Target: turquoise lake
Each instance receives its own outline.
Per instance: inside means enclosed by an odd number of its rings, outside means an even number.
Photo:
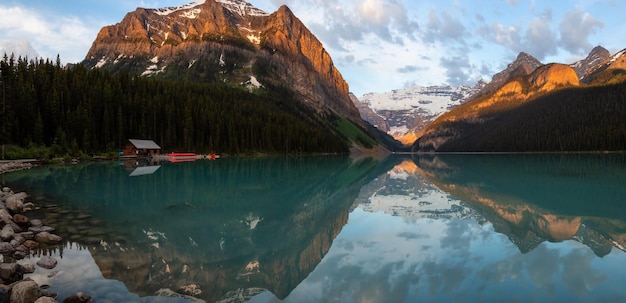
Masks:
[[[39,268],[29,277],[59,294],[59,300],[80,290],[94,297],[94,302],[442,302],[626,302],[626,154],[531,154],[527,155],[458,155],[392,156],[382,160],[355,160],[345,157],[285,157],[229,158],[178,163],[105,162],[43,167],[1,175],[3,185],[29,193],[29,198],[39,209],[25,214],[30,218],[39,218],[63,238],[62,244],[43,248],[29,256],[33,263],[46,254],[60,261],[53,270]]]

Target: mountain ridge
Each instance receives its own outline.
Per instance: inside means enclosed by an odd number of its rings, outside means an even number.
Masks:
[[[499,87],[487,89],[470,101],[441,116],[425,129],[413,146],[412,150],[421,152],[442,151],[509,152],[532,151],[583,151],[606,150],[626,150],[626,115],[624,102],[611,96],[620,95],[626,87],[626,58],[624,49],[594,66],[588,64],[586,70],[575,71],[576,64],[569,65],[554,63],[539,66],[533,71],[526,74],[527,68],[511,68],[515,62],[498,75],[508,74],[505,81]],[[516,62],[521,58],[529,58],[521,53]],[[602,49],[595,49],[596,54]],[[586,75],[579,80],[581,74]]]
[[[174,8],[156,9],[139,8],[128,13],[118,24],[102,27],[83,62],[86,66],[104,68],[112,71],[127,70],[147,76],[176,79],[183,78],[199,81],[218,81],[238,85],[248,82],[258,82],[260,86],[277,85],[291,87],[306,104],[321,112],[329,109],[343,115],[358,125],[364,126],[356,108],[349,98],[348,84],[337,69],[321,43],[284,4],[273,14],[268,14],[244,1],[236,0],[205,0]]]

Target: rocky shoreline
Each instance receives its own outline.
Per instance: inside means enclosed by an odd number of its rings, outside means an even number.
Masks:
[[[29,162],[23,161],[12,161],[10,162],[4,163],[0,165],[0,174],[15,171],[26,169],[29,169],[33,167],[33,164]]]
[[[0,193],[0,303],[47,303],[56,302],[57,294],[47,290],[48,285],[38,285],[35,281],[23,275],[35,272],[37,266],[46,269],[53,269],[57,264],[57,260],[49,256],[43,256],[35,265],[27,259],[32,251],[41,246],[52,245],[60,242],[62,238],[54,233],[54,228],[43,224],[41,220],[29,218],[24,214],[35,209],[35,204],[25,201],[28,196],[25,192],[14,193],[9,187],[4,187]],[[92,298],[82,293],[77,293],[64,299],[63,303],[83,303],[91,302]],[[0,166],[0,172],[11,171],[33,167],[28,163],[18,163],[11,165],[4,165]]]

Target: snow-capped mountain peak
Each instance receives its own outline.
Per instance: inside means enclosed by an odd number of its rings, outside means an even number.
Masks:
[[[214,0],[223,6],[233,13],[242,16],[265,16],[270,15],[265,12],[255,7],[251,4],[245,1],[241,0]],[[200,12],[198,6],[203,4],[208,0],[199,0],[180,6],[176,7],[172,7],[153,9],[156,14],[164,16],[174,13],[182,11],[187,11],[183,13],[185,17],[192,18]]]
[[[221,4],[232,12],[239,15],[244,16],[264,16],[269,15],[262,10],[255,7],[249,3],[241,0],[217,0],[215,1]]]
[[[156,14],[164,16],[169,15],[178,11],[191,9],[203,4],[207,1],[205,0],[200,0],[180,6],[176,7],[170,7],[153,9]]]
[[[391,136],[405,143],[413,143],[411,142],[404,142],[402,138],[410,132],[414,133],[417,132],[429,122],[446,111],[459,105],[486,85],[485,81],[481,80],[473,87],[462,85],[458,87],[448,86],[422,86],[416,85],[383,93],[368,93],[359,98],[362,103],[366,105],[387,122],[386,128]],[[363,118],[374,125],[379,125],[379,122],[370,121],[365,117]]]

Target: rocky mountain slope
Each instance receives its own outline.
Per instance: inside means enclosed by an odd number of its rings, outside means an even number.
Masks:
[[[527,75],[534,71],[537,68],[543,64],[531,55],[522,51],[514,61],[507,65],[505,69],[494,75],[491,81],[470,99],[475,99],[490,94],[494,92],[504,85],[511,79],[517,77],[522,77]]]
[[[585,75],[581,80],[582,83],[593,85],[611,83],[618,83],[626,80],[626,48],[616,53],[605,59],[599,64],[589,69]]]
[[[362,121],[356,108],[348,97],[348,85],[334,65],[331,58],[320,42],[286,6],[282,6],[275,13],[268,14],[242,0],[205,0],[178,7],[155,9],[140,8],[127,14],[120,23],[102,28],[83,62],[86,66],[104,68],[115,72],[123,70],[147,76],[174,79],[185,79],[204,82],[221,82],[253,88],[273,86],[292,88],[304,103],[320,112],[333,111],[362,126]]]
[[[587,150],[626,150],[626,110],[626,104],[613,96],[621,94],[626,88],[625,51],[619,52],[594,66],[586,64],[602,57],[602,49],[596,48],[586,59],[571,65],[557,64],[537,65],[538,61],[523,52],[502,72],[495,75],[493,81],[482,90],[470,101],[441,116],[422,132],[413,147],[415,151],[570,151]],[[501,83],[497,86],[491,84]],[[580,81],[580,75],[584,75]]]
[[[463,103],[466,99],[479,91],[487,83],[482,80],[472,87],[466,86],[453,87],[449,86],[414,86],[382,93],[370,93],[363,95],[360,99],[352,98],[359,109],[362,118],[381,130],[386,132],[403,143],[409,145],[415,141],[415,135],[439,115]]]
[[[586,76],[589,71],[610,57],[610,52],[601,46],[595,46],[585,59],[580,60],[570,65],[575,71],[579,78],[580,79]]]

